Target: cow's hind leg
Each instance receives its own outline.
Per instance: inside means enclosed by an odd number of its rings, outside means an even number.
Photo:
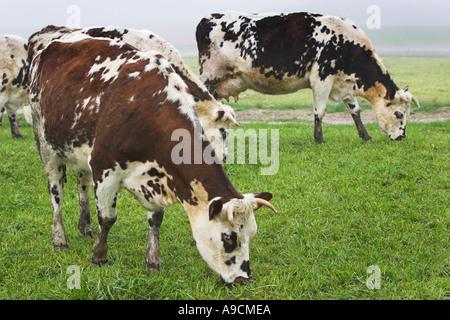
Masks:
[[[90,191],[92,184],[92,174],[89,172],[79,172],[77,179],[77,186],[79,194],[79,206],[80,206],[78,227],[82,236],[86,236],[93,237],[94,233],[91,220],[90,209]]]
[[[18,109],[16,105],[9,102],[8,101],[5,105],[6,111],[10,124],[11,129],[12,137],[18,139],[23,139],[23,137],[20,132],[16,113]]]
[[[49,156],[44,154],[42,157],[45,169],[48,179],[48,189],[53,208],[53,216],[52,237],[54,250],[58,251],[61,249],[68,249],[65,232],[62,219],[63,188],[66,177],[66,166],[61,162],[57,156]]]
[[[110,230],[117,218],[117,213],[116,206],[117,196],[120,186],[117,179],[113,175],[109,175],[99,181],[94,181],[94,185],[97,209],[99,228],[98,232],[92,251],[93,254],[90,262],[95,265],[104,265],[108,263],[107,252],[107,238]]]
[[[353,119],[357,129],[359,135],[364,141],[368,141],[373,139],[371,137],[368,133],[367,130],[362,122],[360,115],[360,107],[356,98],[351,99],[353,100],[345,100],[344,103],[352,116]]]
[[[159,270],[163,264],[160,251],[159,239],[160,231],[160,226],[161,226],[164,214],[164,208],[161,208],[156,211],[152,212],[150,211],[148,212],[149,232],[148,242],[146,254],[146,261],[148,270],[155,269]]]
[[[1,107],[0,110],[0,126],[1,128],[2,124],[3,115],[5,111],[5,107]]]
[[[17,110],[18,109],[14,106],[10,106],[12,105],[8,103],[6,105],[6,109],[8,117],[10,124],[11,129],[12,137],[18,139],[23,139],[23,137],[20,132],[19,129],[16,112]]]

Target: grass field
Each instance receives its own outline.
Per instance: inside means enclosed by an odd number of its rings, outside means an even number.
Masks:
[[[118,219],[109,235],[109,266],[98,268],[89,264],[94,239],[80,237],[78,229],[78,199],[75,174],[69,170],[63,201],[64,220],[70,251],[54,252],[51,239],[52,211],[45,174],[36,149],[31,127],[21,118],[23,140],[12,140],[6,116],[0,135],[0,299],[253,299],[257,300],[338,299],[450,299],[449,227],[450,147],[450,121],[429,123],[408,123],[407,140],[393,142],[383,136],[375,123],[366,126],[374,141],[366,143],[361,141],[353,125],[326,125],[326,144],[318,145],[312,139],[313,125],[285,124],[246,124],[242,129],[278,129],[280,134],[279,171],[273,176],[260,175],[261,166],[245,164],[224,165],[235,187],[242,193],[268,191],[274,194],[272,202],[278,211],[278,215],[263,207],[255,213],[258,231],[250,246],[250,257],[253,281],[245,286],[225,287],[218,276],[202,260],[195,246],[187,215],[180,204],[167,207],[161,230],[161,251],[165,266],[158,272],[147,273],[144,260],[148,231],[146,212],[125,190],[118,197]],[[448,77],[439,78],[440,67],[428,80],[427,87],[421,89],[426,97],[433,97],[440,103],[450,100],[449,94],[431,90],[448,82]],[[412,60],[399,58],[386,59],[397,75],[412,73],[407,80],[423,81],[415,72],[419,67],[408,70]],[[69,266],[79,266],[81,274],[81,289],[68,289]],[[380,268],[381,289],[369,289],[366,283],[371,274],[366,271],[371,265]],[[279,96],[280,104],[290,104],[287,97]],[[95,230],[98,225],[94,213],[93,222]],[[95,213],[95,203],[91,201],[91,211]],[[448,60],[436,60],[442,63],[448,67]]]

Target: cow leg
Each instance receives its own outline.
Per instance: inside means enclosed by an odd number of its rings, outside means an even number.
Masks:
[[[5,111],[5,107],[1,107],[0,110],[0,126],[1,128],[2,124],[3,115]]]
[[[107,238],[110,230],[117,218],[116,201],[118,192],[120,188],[118,181],[111,175],[109,177],[104,179],[100,182],[94,180],[95,188],[94,186],[96,200],[99,228],[97,236],[92,250],[93,254],[91,260],[90,259],[91,264],[100,266],[108,263],[107,252]]]
[[[89,172],[79,172],[77,179],[77,185],[79,196],[79,206],[80,206],[78,227],[82,236],[86,236],[93,237],[94,233],[91,220],[90,209],[90,191],[92,184],[92,174]]]
[[[16,108],[8,103],[6,105],[6,109],[11,128],[12,137],[18,139],[23,139],[23,137],[20,132],[19,130],[17,118],[16,114],[17,108]]]
[[[160,226],[161,226],[164,214],[164,208],[160,208],[159,210],[153,212],[149,211],[148,213],[149,231],[148,243],[146,252],[146,256],[147,270],[154,269],[159,270],[163,264],[160,251],[159,237],[160,233]]]
[[[371,136],[368,134],[367,130],[362,122],[360,115],[360,107],[355,97],[353,100],[345,100],[344,103],[352,116],[360,137],[361,138],[365,141],[367,141],[372,140]]]
[[[47,160],[44,154],[43,159],[44,166],[47,173],[48,181],[48,188],[53,208],[53,216],[52,237],[54,250],[58,251],[62,249],[68,249],[65,232],[62,219],[63,184],[64,186],[66,166],[60,162],[56,156]]]
[[[313,95],[314,117],[314,138],[317,143],[323,143],[327,142],[323,139],[322,124],[322,120],[325,115],[326,104],[331,91],[332,86],[333,82],[333,78],[328,78],[324,81],[318,81],[318,85],[313,86]]]

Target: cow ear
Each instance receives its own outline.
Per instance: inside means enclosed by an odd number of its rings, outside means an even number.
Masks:
[[[223,205],[223,200],[222,198],[218,198],[220,199],[212,200],[209,204],[209,220],[211,220],[218,214],[222,211]]]
[[[391,88],[388,89],[386,95],[386,99],[389,100],[393,100],[395,97],[396,91],[395,89],[391,87]]]
[[[270,201],[272,199],[273,195],[271,193],[267,192],[263,192],[261,193],[254,193],[254,198],[259,198],[263,199],[267,201]]]
[[[267,192],[263,192],[261,193],[254,193],[254,198],[266,200],[264,201],[270,201],[272,198],[273,197],[271,193]],[[258,202],[258,205],[255,210],[258,210],[264,204],[259,204]]]

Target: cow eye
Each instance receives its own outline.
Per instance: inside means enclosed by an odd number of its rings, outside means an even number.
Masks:
[[[397,111],[395,112],[394,113],[395,117],[398,119],[402,119],[403,118],[403,114],[401,112]]]
[[[226,242],[230,243],[231,242],[231,238],[230,235],[223,233],[222,234],[222,239]]]

